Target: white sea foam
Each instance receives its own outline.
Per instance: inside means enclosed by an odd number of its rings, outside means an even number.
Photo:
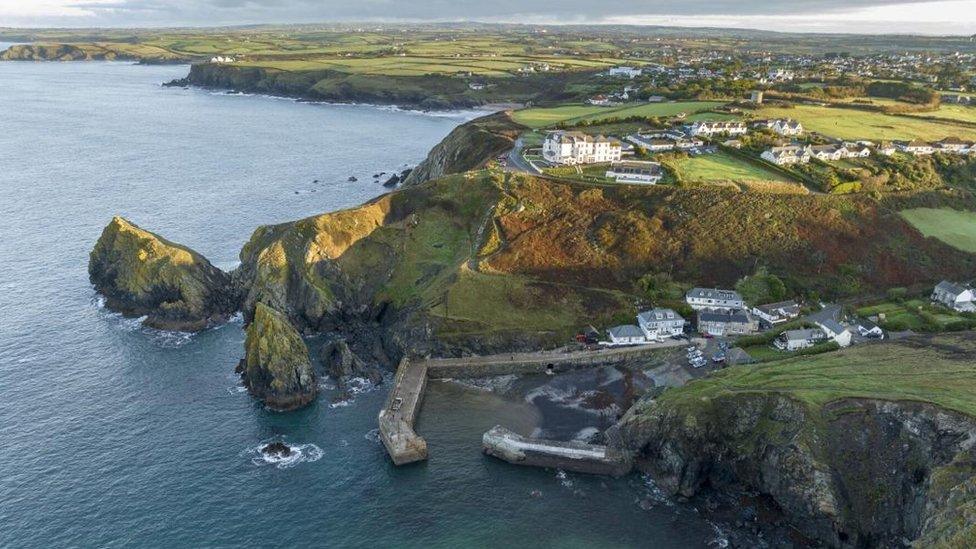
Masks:
[[[363,437],[367,440],[376,443],[381,443],[380,434],[378,428],[374,428],[366,433]]]
[[[279,439],[271,439],[263,441],[254,447],[249,448],[242,453],[249,458],[252,464],[256,466],[263,466],[272,465],[279,469],[285,469],[293,467],[303,463],[309,463],[317,461],[324,456],[324,452],[321,448],[314,444],[287,444],[291,452],[288,456],[272,455],[265,454],[262,450],[264,447],[273,442],[284,442]]]
[[[588,441],[594,436],[600,432],[598,428],[590,426],[582,429],[574,435],[574,440],[581,441]]]

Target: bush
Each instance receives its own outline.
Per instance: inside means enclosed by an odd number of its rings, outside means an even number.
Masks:
[[[898,287],[896,288],[891,288],[887,291],[887,295],[889,299],[899,302],[903,301],[907,298],[908,294],[908,289],[903,287]]]

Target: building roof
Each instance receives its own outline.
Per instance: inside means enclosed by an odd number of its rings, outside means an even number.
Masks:
[[[936,290],[947,293],[954,296],[958,296],[970,289],[970,288],[962,284],[945,280],[936,285]]]
[[[698,312],[698,319],[699,323],[704,322],[741,323],[749,323],[750,321],[748,314],[742,310],[734,310],[736,311],[724,312],[702,311]]]
[[[716,299],[736,301],[742,301],[741,295],[737,292],[732,290],[728,290],[704,288],[692,288],[686,295],[686,299]]]
[[[658,175],[662,172],[660,164],[651,162],[621,162],[612,164],[608,171],[618,174],[647,175]]]
[[[644,334],[639,327],[632,325],[621,325],[609,329],[608,332],[611,338],[643,338]]]
[[[808,341],[818,339],[822,339],[824,335],[822,331],[818,329],[800,329],[796,330],[789,330],[782,333],[780,337],[784,337],[788,341]]]
[[[727,357],[726,362],[731,365],[747,364],[751,364],[757,361],[741,348],[736,347],[731,349],[727,353]]]
[[[647,323],[653,323],[658,322],[679,320],[684,321],[683,317],[679,316],[673,309],[656,308],[651,310],[640,312],[638,316],[639,321]]]
[[[777,314],[781,312],[785,314],[798,314],[800,306],[796,301],[792,300],[761,305],[756,307],[759,310],[767,314]]]
[[[816,323],[829,333],[836,334],[840,334],[847,330],[838,322],[834,320],[830,319],[825,319]]]

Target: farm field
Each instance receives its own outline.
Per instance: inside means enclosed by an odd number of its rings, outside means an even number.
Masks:
[[[488,76],[509,76],[517,74],[518,70],[533,63],[548,63],[553,70],[569,70],[596,69],[613,65],[613,60],[548,58],[518,56],[510,57],[492,57],[486,56],[457,58],[452,56],[415,56],[410,55],[401,57],[316,57],[296,60],[280,59],[248,61],[236,64],[244,66],[254,66],[289,71],[335,70],[355,74],[387,75],[394,76],[420,76],[428,74],[454,74],[462,72]]]
[[[515,112],[513,118],[519,123],[532,128],[540,128],[563,122],[571,123],[585,121],[599,120],[612,117],[624,118],[634,116],[650,117],[657,116],[663,117],[676,115],[682,112],[690,114],[699,113],[720,106],[724,102],[704,101],[691,101],[685,102],[651,103],[638,105],[605,107],[599,106],[577,104],[546,108],[531,108]],[[717,120],[722,115],[709,115]]]
[[[722,152],[683,158],[669,165],[676,173],[677,178],[681,181],[689,183],[697,183],[726,181],[735,183],[750,182],[768,182],[794,184],[791,180],[782,175],[745,162]],[[802,192],[800,184],[796,184],[798,192]]]
[[[976,254],[976,212],[962,211],[945,208],[941,209],[927,208],[918,208],[903,211],[899,213],[926,237],[933,237],[961,250]]]
[[[976,108],[962,105],[942,104],[937,111],[914,113],[905,113],[910,116],[921,117],[928,117],[967,122],[972,123],[976,123]]]
[[[766,107],[756,111],[756,116],[764,118],[793,118],[799,120],[807,130],[843,139],[894,140],[907,140],[918,139],[933,141],[951,136],[976,140],[976,128],[950,122],[933,121],[903,116],[896,116],[875,112],[852,109],[799,105],[792,108],[778,107]]]

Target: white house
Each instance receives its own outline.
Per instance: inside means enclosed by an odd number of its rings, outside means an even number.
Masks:
[[[965,154],[969,152],[973,149],[973,144],[954,137],[949,137],[937,142],[935,145],[938,147],[937,151],[953,154]]]
[[[932,301],[946,306],[958,312],[976,312],[976,292],[969,286],[948,281],[941,281],[935,288],[931,297]]]
[[[857,328],[858,333],[863,337],[867,338],[880,339],[884,339],[884,332],[882,328],[870,320],[863,319],[858,321]]]
[[[620,183],[657,184],[663,177],[663,172],[659,163],[642,161],[613,162],[604,175],[608,178]]]
[[[932,144],[918,140],[913,140],[913,141],[899,145],[899,149],[909,154],[918,155],[931,155],[936,151]]]
[[[608,75],[612,77],[626,77],[632,79],[641,76],[643,69],[626,66],[618,66],[618,67],[609,68]]]
[[[814,145],[807,147],[810,156],[822,161],[835,161],[846,157],[846,150],[842,145],[832,144],[825,145]]]
[[[860,143],[853,143],[845,142],[844,147],[846,150],[846,154],[845,158],[865,158],[870,156],[871,150],[868,145]]]
[[[748,128],[745,123],[739,122],[715,121],[696,121],[689,128],[689,135],[697,137],[709,137],[715,135],[726,135],[730,136],[743,135],[748,132]]]
[[[215,56],[211,58],[210,63],[233,63],[237,60],[233,57],[229,56]]]
[[[740,294],[734,291],[730,290],[699,288],[694,288],[686,294],[686,302],[695,310],[736,310],[744,308],[744,302]]]
[[[782,350],[793,352],[802,349],[811,347],[825,340],[826,336],[822,330],[816,329],[800,329],[798,330],[788,330],[779,335],[774,341],[774,346]]]
[[[897,152],[898,152],[898,147],[890,142],[882,142],[878,147],[878,153],[887,156],[891,156]]]
[[[569,131],[556,131],[548,134],[543,142],[543,158],[547,161],[554,164],[570,164],[568,165],[613,162],[621,160],[622,148],[619,141],[601,135],[591,136],[581,132]]]
[[[770,69],[767,73],[766,78],[767,76],[768,81],[775,82],[781,82],[792,81],[795,77],[795,73],[789,70],[781,68],[777,68],[775,69]]]
[[[608,336],[612,345],[633,345],[642,344],[647,342],[643,331],[638,326],[630,325],[622,325],[608,329]]]
[[[808,163],[811,158],[811,154],[808,148],[794,145],[781,147],[774,147],[765,151],[760,155],[763,159],[780,166],[790,165],[800,163]]]
[[[763,120],[752,123],[752,127],[759,128],[768,129],[782,136],[792,137],[802,135],[804,128],[800,122],[792,119],[774,119],[770,120]]]
[[[786,301],[756,306],[752,308],[752,313],[767,325],[772,326],[783,323],[798,317],[800,313],[800,305],[795,301]]]
[[[852,333],[841,325],[841,324],[834,320],[826,318],[816,322],[816,325],[822,329],[828,338],[834,341],[841,347],[846,347],[850,346],[852,339]]]
[[[639,325],[643,333],[648,340],[655,339],[661,339],[682,334],[684,329],[685,319],[670,309],[655,308],[654,310],[640,312],[637,317]]]

